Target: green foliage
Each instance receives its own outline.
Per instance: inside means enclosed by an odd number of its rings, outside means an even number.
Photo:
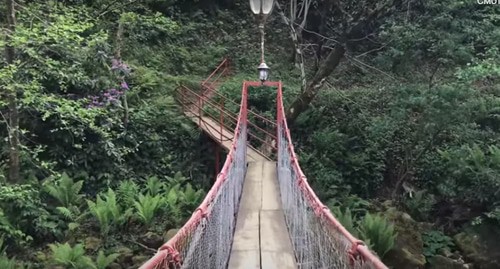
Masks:
[[[27,236],[24,232],[20,230],[11,224],[9,218],[4,214],[3,210],[0,210],[0,230],[2,233],[2,243],[6,240],[11,240],[14,244],[21,245],[21,246],[28,242],[32,240],[32,236]]]
[[[146,180],[146,189],[150,195],[155,196],[159,193],[166,188],[166,186],[164,182],[160,181],[161,180],[157,177],[151,177]]]
[[[451,237],[447,236],[442,232],[435,230],[430,231],[422,233],[422,239],[424,243],[424,254],[427,259],[441,253],[439,252],[442,250],[447,248],[450,252],[455,246]]]
[[[436,202],[433,194],[428,194],[425,190],[421,190],[413,193],[407,196],[405,196],[405,200],[403,202],[406,208],[412,217],[413,216],[416,220],[423,221],[428,220],[431,211],[433,207]]]
[[[369,213],[364,216],[364,217],[359,224],[358,230],[360,238],[366,242],[380,257],[383,257],[387,252],[393,248],[395,240],[397,236],[393,225],[389,223],[386,219],[377,214],[373,215]]]
[[[62,231],[57,219],[47,210],[48,206],[41,200],[40,194],[35,186],[26,184],[22,185],[14,185],[0,186],[0,219],[1,227],[6,233],[8,241],[20,246],[34,239],[36,241],[50,241],[62,235]]]
[[[139,194],[139,187],[134,181],[130,180],[125,180],[127,181],[122,181],[118,187],[117,192],[118,196],[118,200],[125,208],[129,208],[133,206],[137,195]]]
[[[467,145],[457,148],[441,151],[439,152],[447,168],[446,170],[447,174],[446,179],[439,184],[438,187],[442,195],[449,198],[459,199],[470,204],[489,204],[499,199],[498,192],[496,191],[500,183],[500,178],[497,173],[500,169],[500,149],[493,145],[483,148],[476,144],[471,146]]]
[[[144,224],[147,226],[151,225],[152,221],[155,216],[155,213],[157,213],[164,203],[164,199],[159,195],[152,196],[149,192],[147,195],[139,194],[138,199],[134,204],[138,215]]]
[[[5,254],[0,254],[0,268],[7,269],[23,269],[24,267],[21,262],[17,261],[16,260],[12,258],[12,259],[5,256],[3,255]]]
[[[368,212],[371,205],[370,202],[356,195],[346,195],[344,196],[338,196],[335,198],[330,199],[328,203],[328,207],[331,208],[338,207],[342,211],[346,211],[348,210],[354,214],[352,215],[360,216],[364,215]]]
[[[83,196],[80,192],[82,188],[83,184],[83,180],[75,182],[65,173],[63,173],[58,181],[49,182],[44,186],[47,193],[48,193],[54,198],[64,207],[69,207],[76,204],[79,204]]]
[[[77,244],[73,247],[66,243],[64,244],[50,244],[49,246],[52,252],[50,259],[53,265],[58,265],[65,266],[65,268],[78,269],[97,268],[91,258],[85,255],[84,246],[81,244]]]
[[[111,189],[108,189],[107,193],[102,193],[97,196],[96,202],[90,201],[92,200],[87,200],[88,207],[92,215],[98,220],[100,229],[102,235],[107,235],[112,227],[115,229],[120,229],[127,222],[130,217],[132,210],[131,208],[125,209],[118,203],[115,192]]]
[[[202,201],[205,196],[205,192],[201,189],[195,190],[190,183],[187,183],[183,191],[180,192],[181,198],[180,198],[182,202],[187,210],[189,212],[193,211]]]
[[[14,259],[15,258],[10,258],[6,256],[6,246],[4,246],[4,234],[0,239],[0,268],[11,269],[23,269],[25,268],[23,263]]]
[[[378,214],[372,214],[367,211],[370,204],[366,201],[354,195],[351,195],[344,198],[345,203],[340,203],[337,201],[332,199],[328,205],[336,219],[354,236],[364,241],[368,247],[375,251],[382,258],[387,252],[393,248],[397,235],[394,228],[394,225],[389,222],[382,216]]]
[[[343,227],[347,229],[354,237],[358,237],[357,232],[355,224],[355,219],[351,212],[349,208],[346,208],[344,212],[338,207],[333,207],[331,210],[336,219],[341,223]]]
[[[105,269],[112,263],[121,255],[116,253],[106,256],[102,250],[100,250],[96,259],[95,265],[96,269]]]

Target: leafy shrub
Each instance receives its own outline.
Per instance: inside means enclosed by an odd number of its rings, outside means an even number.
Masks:
[[[346,208],[344,212],[342,211],[340,207],[333,207],[332,209],[332,213],[335,217],[353,236],[358,237],[357,233],[354,216],[352,214],[349,208]]]
[[[130,217],[132,210],[131,208],[125,210],[117,201],[115,192],[111,189],[108,189],[107,193],[102,193],[97,196],[96,202],[91,201],[87,200],[88,207],[92,215],[98,220],[102,235],[106,235],[110,232],[111,225],[118,229],[122,227]]]
[[[443,232],[435,230],[430,231],[422,233],[422,238],[424,245],[424,255],[428,258],[432,257],[438,254],[440,250],[445,249],[452,250],[455,246],[452,239],[448,236],[446,236]]]
[[[139,194],[138,200],[134,202],[135,207],[138,215],[143,223],[147,226],[151,224],[156,212],[158,212],[164,203],[164,199],[159,195],[152,196],[149,192],[147,195]]]
[[[342,196],[338,198],[333,198],[329,199],[328,204],[329,208],[337,207],[340,209],[345,211],[348,210],[355,216],[361,216],[366,214],[371,206],[370,202],[356,195],[345,195],[347,196]]]
[[[6,246],[4,246],[4,234],[0,239],[0,268],[5,269],[23,269],[24,267],[23,263],[19,261],[17,261],[13,258],[8,258],[6,255]]]
[[[153,177],[149,177],[146,181],[146,185],[145,188],[147,192],[153,196],[154,196],[163,191],[166,187],[165,183],[161,181],[158,177],[154,176]]]
[[[4,254],[0,254],[0,268],[5,269],[23,269],[24,267],[21,262],[14,260],[16,259],[6,257]]]
[[[66,222],[61,225],[69,227],[67,232],[71,232],[75,229],[80,226],[81,220],[85,217],[87,212],[81,213],[81,203],[84,195],[80,193],[82,189],[84,180],[81,180],[76,182],[64,172],[58,180],[54,180],[50,179],[44,183],[44,189],[51,197],[55,199],[60,206],[55,207],[55,212]]]
[[[182,206],[187,210],[189,211],[193,211],[202,201],[205,196],[203,189],[195,190],[190,183],[187,183],[184,189],[180,193],[181,198],[180,198],[183,204]]]
[[[107,256],[106,256],[102,250],[100,250],[96,259],[95,265],[96,269],[105,269],[118,258],[120,254],[118,254],[114,253]]]
[[[364,240],[380,257],[383,257],[387,252],[393,248],[395,241],[397,235],[392,224],[391,224],[384,218],[378,214],[374,215],[367,213],[364,217],[359,223],[358,231],[359,233],[360,239]]]
[[[9,219],[5,215],[2,209],[0,207],[0,231],[2,234],[2,246],[4,241],[4,240],[12,242],[18,245],[23,245],[28,242],[32,240],[31,236],[26,235],[24,232],[18,229],[10,223]]]
[[[86,269],[90,268],[95,269],[96,267],[91,258],[85,255],[85,252],[83,244],[78,244],[72,247],[67,243],[63,244],[50,244],[49,246],[52,252],[50,260],[54,265],[59,265],[64,266],[69,269]]]
[[[470,205],[482,205],[489,207],[498,201],[498,187],[500,184],[499,170],[500,172],[500,148],[493,145],[483,147],[477,144],[473,144],[472,146],[466,145],[456,148],[452,148],[445,150],[439,152],[445,165],[446,173],[444,173],[444,179],[439,183],[438,188],[440,192],[445,198],[458,199]]]
[[[58,201],[61,205],[65,207],[69,207],[72,205],[78,204],[81,202],[83,195],[79,193],[82,189],[83,184],[83,180],[75,182],[65,173],[63,173],[58,181],[48,181],[44,187],[45,191]]]
[[[118,196],[118,200],[125,208],[129,208],[133,206],[137,195],[139,194],[139,187],[134,181],[130,180],[125,180],[127,181],[122,181],[118,187],[117,192]]]
[[[428,194],[425,190],[417,191],[411,195],[408,195],[403,202],[410,215],[414,217],[416,220],[423,221],[427,220],[432,209],[436,202],[433,194]]]
[[[15,241],[16,244],[22,244],[33,239],[40,241],[46,242],[62,236],[62,229],[58,222],[57,217],[51,214],[47,209],[48,207],[41,199],[39,190],[35,186],[27,184],[15,185],[0,186],[0,220],[3,225],[2,227],[12,239],[17,238],[24,237],[24,240]]]

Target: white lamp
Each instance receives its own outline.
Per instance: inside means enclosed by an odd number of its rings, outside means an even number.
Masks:
[[[274,4],[274,0],[250,0],[250,5],[252,12],[256,15],[264,15],[264,17],[270,14],[272,11]]]
[[[268,78],[270,69],[267,65],[265,65],[267,64],[263,62],[259,65],[258,69],[259,73],[259,78],[263,84]]]

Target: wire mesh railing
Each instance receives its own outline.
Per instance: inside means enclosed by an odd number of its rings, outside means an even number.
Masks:
[[[235,137],[225,163],[214,184],[204,200],[185,225],[181,228],[177,234],[160,248],[154,257],[141,266],[140,269],[181,268],[199,269],[212,268],[225,268],[228,262],[233,234],[236,222],[235,218],[238,210],[246,168],[247,149],[246,145],[247,137],[247,121],[246,88],[242,90],[242,97],[237,125],[234,131]]]
[[[281,83],[279,83],[277,101],[278,175],[282,204],[290,236],[294,249],[299,269],[315,269],[324,268],[335,269],[339,268],[388,269],[377,256],[368,249],[362,242],[351,235],[331,213],[329,209],[320,201],[309,185],[300,167],[296,156],[287,124],[283,105]]]

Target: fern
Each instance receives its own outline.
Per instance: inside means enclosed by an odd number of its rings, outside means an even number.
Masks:
[[[140,194],[137,201],[134,202],[135,207],[137,210],[138,215],[145,225],[149,226],[150,225],[155,215],[155,214],[158,210],[164,203],[164,201],[161,196],[157,195],[156,196],[152,196],[149,194],[145,195]]]
[[[67,243],[63,244],[48,244],[52,252],[51,260],[54,265],[58,265],[65,266],[65,268],[78,269],[83,269],[90,268],[97,269],[91,258],[85,255],[84,245],[78,244],[72,247]]]
[[[134,203],[136,197],[139,192],[139,188],[137,184],[131,180],[127,180],[120,183],[117,192],[119,196],[119,202],[124,206],[128,208],[128,207],[132,207]]]
[[[331,209],[333,214],[337,219],[353,236],[358,237],[357,232],[355,228],[355,224],[354,219],[351,212],[349,208],[346,208],[344,212],[339,208],[341,207],[335,207]]]
[[[153,196],[154,196],[165,190],[166,186],[165,183],[161,182],[157,177],[151,177],[146,180],[146,188],[147,192]]]
[[[69,220],[73,220],[75,217],[75,215],[73,211],[66,207],[56,207],[56,211],[66,219]]]
[[[63,173],[60,179],[55,182],[51,181],[45,185],[45,191],[59,202],[61,206],[68,207],[80,203],[83,196],[80,193],[83,185],[83,181],[74,182],[66,173]]]
[[[167,194],[164,201],[166,210],[166,212],[164,212],[172,218],[176,224],[178,220],[181,215],[181,211],[180,208],[178,204],[180,200],[179,189],[180,189],[180,185],[176,185],[170,189]]]
[[[20,263],[14,259],[10,259],[3,254],[1,254],[0,257],[0,268],[5,269],[21,269],[25,267]]]
[[[179,199],[179,194],[178,196],[180,186],[178,185],[176,185],[168,191],[166,198],[166,203],[170,205],[176,205]]]
[[[394,245],[395,239],[397,235],[392,224],[391,224],[384,218],[379,215],[374,215],[367,213],[361,222],[360,220],[358,229],[360,238],[366,242],[380,257],[383,257],[388,251],[392,249]]]
[[[183,201],[190,211],[191,211],[200,204],[204,196],[204,193],[202,189],[195,191],[190,183],[187,183],[187,184],[182,194]]]
[[[108,189],[107,194],[99,194],[97,198],[95,204],[93,201],[87,200],[87,203],[91,213],[98,221],[100,226],[102,235],[107,235],[110,230],[111,223],[113,224],[118,228],[122,227],[127,221],[131,215],[132,209],[123,210],[117,201],[116,194],[112,189]]]
[[[181,172],[177,172],[173,177],[167,177],[167,179],[169,183],[169,185],[178,185],[185,183],[187,180],[188,179],[184,177]]]
[[[88,206],[91,213],[94,217],[98,220],[100,229],[102,235],[107,235],[110,229],[110,224],[109,211],[105,203],[101,198],[102,197],[98,196],[95,204],[93,201],[87,200]]]
[[[95,264],[97,269],[105,269],[112,263],[117,259],[120,254],[111,254],[108,256],[106,256],[102,250],[101,251],[100,250],[96,259],[96,263]]]

